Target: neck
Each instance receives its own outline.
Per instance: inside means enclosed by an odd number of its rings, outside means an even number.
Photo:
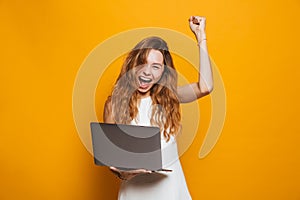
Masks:
[[[137,97],[139,98],[137,99],[141,99],[146,98],[150,96],[150,91],[149,91],[145,93],[143,93],[139,92]]]

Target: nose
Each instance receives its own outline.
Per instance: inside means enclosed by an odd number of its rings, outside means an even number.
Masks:
[[[143,68],[143,74],[147,76],[151,75],[151,69],[150,65],[145,65]]]

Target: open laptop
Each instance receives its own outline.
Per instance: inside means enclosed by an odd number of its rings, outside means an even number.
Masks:
[[[134,125],[114,124],[95,122],[90,123],[92,138],[92,142],[94,158],[94,161],[96,165],[112,166],[122,170],[144,169],[154,171],[173,171],[171,170],[162,168],[161,136],[159,127],[139,126]]]

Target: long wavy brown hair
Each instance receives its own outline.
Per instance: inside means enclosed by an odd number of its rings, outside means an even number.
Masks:
[[[138,112],[138,86],[135,74],[137,69],[147,62],[147,57],[151,49],[159,50],[162,53],[164,62],[164,71],[160,79],[150,90],[150,94],[152,101],[152,109],[151,124],[159,126],[167,142],[170,138],[170,135],[176,135],[180,130],[180,122],[181,118],[179,102],[177,95],[177,73],[174,66],[173,61],[166,42],[162,39],[158,37],[150,37],[144,39],[135,46],[128,54],[122,66],[121,71],[115,84],[111,95],[106,101],[111,101],[112,111],[112,115],[116,123],[129,124],[131,121],[136,119]]]

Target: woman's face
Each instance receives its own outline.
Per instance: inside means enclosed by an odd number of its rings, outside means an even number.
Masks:
[[[140,67],[139,66],[137,71],[136,72],[136,77],[138,85],[138,91],[144,96],[149,96],[150,94],[150,90],[153,86],[153,85],[159,81],[164,71],[163,56],[161,52],[157,50],[152,49],[149,53],[146,62],[147,63]]]

